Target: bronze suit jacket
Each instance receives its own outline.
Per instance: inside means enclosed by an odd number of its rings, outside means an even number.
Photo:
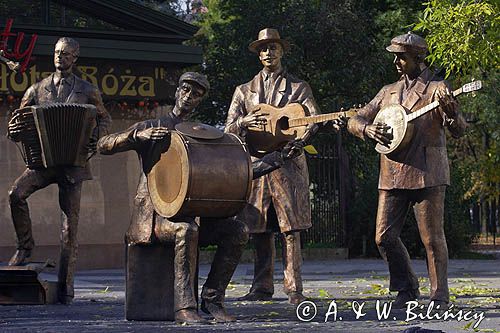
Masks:
[[[272,202],[277,214],[278,222],[281,232],[311,228],[311,216],[309,196],[309,175],[305,156],[301,155],[294,159],[287,161],[281,168],[253,181],[249,203],[239,217],[246,222],[251,233],[260,233],[265,232],[268,226],[267,221],[267,212]],[[285,72],[281,73],[266,90],[265,74],[262,70],[250,81],[237,87],[234,93],[227,117],[225,131],[234,133],[244,137],[246,132],[237,126],[237,119],[246,115],[258,104],[265,103],[279,108],[291,103],[299,103],[305,106],[309,113],[313,115],[320,113],[309,85],[304,81],[300,80]]]
[[[379,189],[385,190],[398,189],[418,189],[442,185],[449,185],[450,181],[448,161],[446,147],[446,138],[444,128],[448,128],[454,137],[463,135],[466,125],[465,121],[458,112],[454,119],[448,119],[439,107],[412,121],[414,125],[414,136],[408,145],[394,157],[389,158],[385,155],[380,155],[380,164]],[[371,124],[379,110],[389,104],[395,103],[400,104],[411,112],[415,111],[436,100],[437,91],[442,91],[448,86],[447,82],[435,77],[427,67],[420,75],[415,83],[406,94],[406,98],[402,98],[405,85],[404,77],[395,83],[384,86],[370,103],[360,110],[356,116],[351,118],[348,123],[349,132],[365,140],[363,131],[366,124]]]
[[[111,122],[111,118],[104,106],[99,90],[89,82],[83,80],[72,74],[72,83],[67,95],[62,102],[68,103],[89,104],[95,105],[97,109],[97,118],[99,126],[96,130],[95,137],[99,136],[106,135]],[[20,107],[35,105],[43,105],[58,102],[57,97],[57,91],[53,81],[54,73],[48,77],[32,85],[25,93],[21,101]],[[71,178],[75,182],[92,179],[90,169],[88,165],[85,167],[63,167],[64,171],[67,177]]]
[[[111,134],[101,138],[98,143],[98,151],[102,154],[109,155],[125,151],[134,150],[137,152],[141,165],[141,174],[135,197],[130,226],[126,234],[126,240],[128,244],[147,244],[152,242],[154,237],[154,226],[155,210],[149,194],[147,183],[147,175],[151,169],[154,158],[154,150],[147,145],[142,145],[135,140],[135,133],[149,127],[156,127],[161,126],[170,129],[174,129],[176,124],[181,123],[181,119],[172,113],[158,119],[152,119],[137,123],[123,131]]]
[[[174,129],[176,124],[180,123],[183,120],[172,113],[158,119],[153,119],[137,123],[123,131],[107,135],[99,140],[98,145],[98,149],[101,154],[110,155],[116,153],[131,150],[136,150],[141,164],[141,173],[139,182],[134,200],[134,206],[130,225],[126,235],[126,240],[128,244],[148,244],[154,241],[155,218],[156,214],[149,192],[147,184],[147,175],[150,171],[158,157],[159,150],[152,149],[151,144],[141,144],[135,140],[135,132],[151,127],[156,127],[161,126],[170,129]],[[280,155],[271,153],[265,156],[261,159],[254,162],[252,166],[254,177],[258,177],[279,167],[282,163]],[[195,217],[187,217],[174,220],[168,219],[174,222],[179,221],[193,222]],[[164,148],[168,147],[168,143]]]

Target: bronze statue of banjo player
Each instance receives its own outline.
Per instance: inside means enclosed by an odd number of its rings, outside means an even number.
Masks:
[[[446,307],[449,301],[447,274],[448,253],[444,231],[444,202],[446,186],[450,184],[449,167],[446,149],[445,127],[455,138],[463,135],[466,125],[458,110],[458,104],[450,92],[448,84],[433,73],[423,62],[427,51],[427,44],[423,38],[412,33],[394,37],[386,50],[394,54],[394,63],[401,77],[397,82],[384,86],[375,97],[353,117],[348,121],[348,131],[364,140],[368,138],[374,140],[380,148],[389,147],[393,138],[390,126],[384,123],[376,121],[377,114],[386,107],[397,104],[409,111],[408,117],[427,105],[433,103],[438,107],[421,114],[412,121],[414,136],[398,149],[380,156],[379,195],[376,225],[376,243],[382,256],[388,263],[390,275],[390,290],[399,292],[393,307],[398,308],[404,307],[406,302],[415,299],[419,296],[419,282],[411,267],[408,253],[400,238],[400,234],[408,211],[412,207],[417,221],[419,232],[427,253],[427,263],[431,288],[430,298],[441,307]]]

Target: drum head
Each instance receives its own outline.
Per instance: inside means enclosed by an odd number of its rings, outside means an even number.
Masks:
[[[148,185],[148,189],[156,212],[163,217],[173,217],[181,208],[188,190],[189,176],[190,169],[187,152],[182,137],[177,133],[173,132],[171,136],[171,143],[169,148],[166,152],[162,153],[160,159],[153,167],[147,177]]]
[[[212,126],[200,123],[194,122],[183,122],[176,125],[175,129],[182,134],[190,137],[202,139],[218,139],[223,137],[224,133],[216,128]]]

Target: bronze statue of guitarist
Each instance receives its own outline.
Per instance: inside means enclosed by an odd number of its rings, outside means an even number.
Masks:
[[[393,307],[398,308],[404,307],[406,302],[418,298],[419,294],[418,280],[410,265],[410,260],[407,250],[401,241],[400,236],[408,210],[412,207],[418,224],[418,228],[427,253],[427,262],[431,287],[430,299],[442,308],[447,306],[449,299],[447,276],[448,253],[443,225],[445,190],[450,183],[449,168],[446,147],[445,127],[456,137],[462,136],[467,125],[458,111],[458,105],[455,99],[451,96],[448,83],[437,77],[423,62],[428,48],[423,37],[410,33],[394,37],[386,50],[394,54],[394,63],[401,77],[398,81],[382,88],[372,101],[359,111],[348,123],[348,131],[363,139],[369,138],[384,146],[391,142],[390,129],[385,123],[373,122],[379,111],[388,105],[399,104],[411,113],[434,101],[439,101],[439,107],[413,121],[413,138],[395,154],[380,156],[379,196],[376,226],[376,243],[381,254],[388,263],[390,275],[390,291],[399,291]]]
[[[311,216],[309,198],[309,176],[305,156],[302,154],[292,160],[288,160],[282,168],[253,181],[249,203],[242,213],[242,219],[247,223],[255,245],[255,270],[253,283],[250,292],[242,300],[270,300],[274,292],[273,279],[275,249],[273,232],[281,232],[284,237],[284,288],[291,303],[297,304],[306,298],[302,295],[300,232],[311,227]],[[266,122],[264,115],[254,112],[257,105],[263,103],[279,108],[292,103],[299,103],[307,108],[311,116],[320,113],[309,84],[291,75],[282,67],[281,60],[283,54],[289,47],[289,43],[281,38],[277,30],[266,28],[259,32],[258,39],[249,45],[249,50],[259,55],[263,68],[252,80],[237,87],[234,93],[228,114],[225,131],[245,137],[249,128],[262,126]],[[313,124],[309,126],[302,138],[306,139],[318,126]]]

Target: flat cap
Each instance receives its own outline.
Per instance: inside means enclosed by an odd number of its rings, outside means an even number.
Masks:
[[[401,35],[394,37],[391,41],[391,45],[385,48],[388,51],[394,53],[398,53],[412,51],[419,53],[423,53],[427,52],[428,48],[425,39],[411,32],[407,32],[409,33]]]
[[[183,82],[194,82],[201,86],[205,90],[205,94],[209,93],[210,86],[209,82],[206,76],[197,72],[185,72],[180,76],[179,81],[179,85]]]

